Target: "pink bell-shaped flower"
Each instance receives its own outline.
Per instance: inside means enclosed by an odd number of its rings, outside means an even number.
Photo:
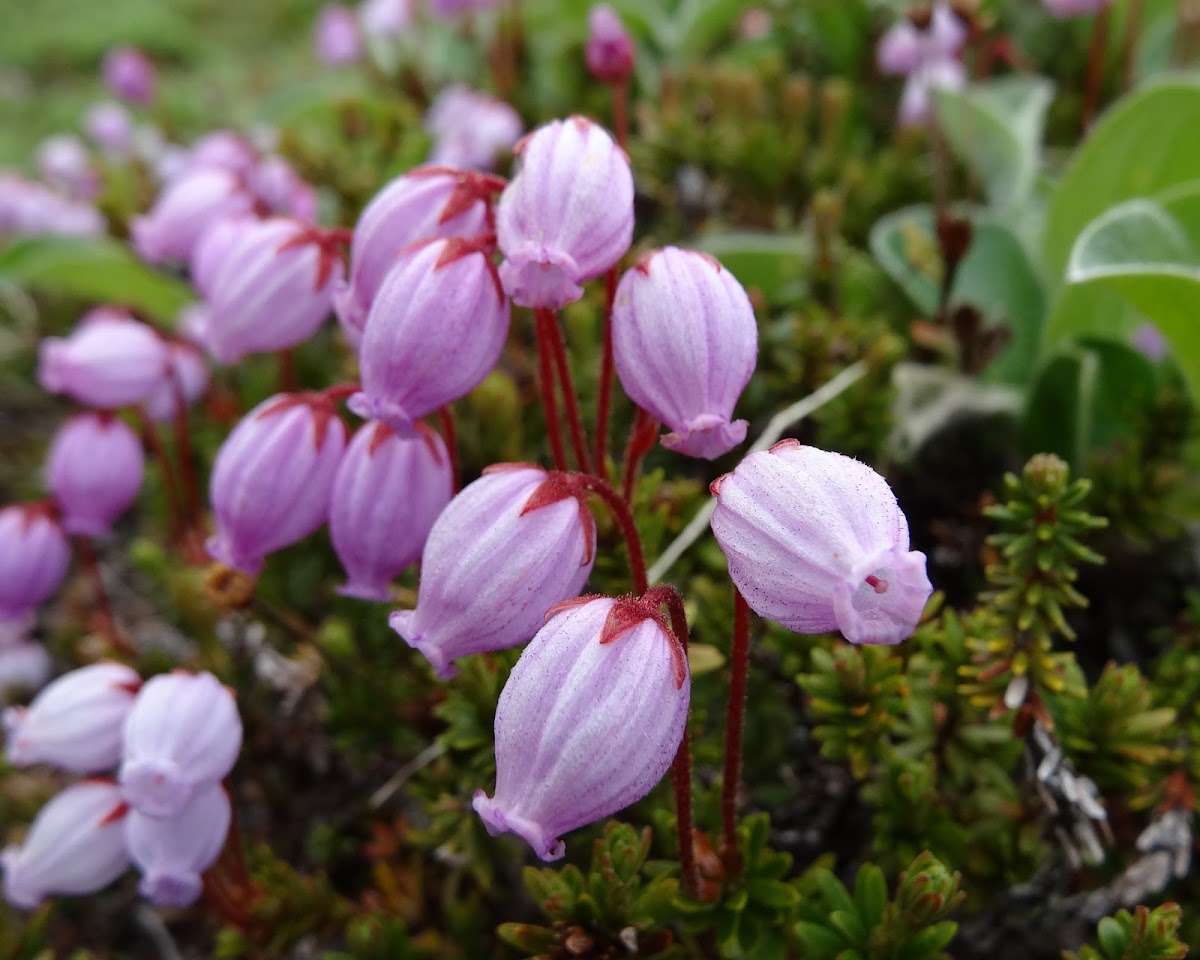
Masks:
[[[343,4],[326,4],[319,12],[314,28],[314,45],[318,59],[324,63],[333,66],[352,64],[361,59],[363,50],[357,15],[353,10]]]
[[[393,613],[388,623],[411,645],[429,660],[441,680],[457,674],[453,661],[462,656],[515,646],[528,640],[540,627],[547,608],[577,595],[590,575],[595,555],[595,524],[581,490],[570,475],[524,465],[494,466],[458,494],[435,521],[423,551],[417,608]]]
[[[231,808],[228,794],[219,783],[198,790],[177,814],[166,818],[151,817],[135,809],[130,811],[125,821],[125,835],[130,857],[142,874],[138,892],[155,906],[184,907],[196,902],[203,890],[201,874],[213,864],[223,849],[231,824]]]
[[[246,138],[230,130],[215,130],[196,140],[186,151],[186,161],[180,169],[181,175],[204,169],[222,170],[232,174],[242,182],[248,181],[259,161],[258,151]]]
[[[588,14],[589,33],[585,48],[585,58],[588,69],[592,76],[604,83],[621,84],[628,81],[633,71],[635,54],[633,41],[616,12],[606,4],[599,4],[592,7]]]
[[[295,346],[310,338],[330,312],[332,291],[342,272],[337,238],[293,219],[272,218],[240,227],[210,281],[204,344],[218,361],[232,365],[247,354],[277,351]]]
[[[493,798],[478,790],[473,803],[491,835],[512,831],[527,841],[542,860],[561,859],[566,848],[559,835],[611,815],[646,796],[670,767],[685,731],[690,697],[689,667],[681,645],[662,620],[655,602],[647,599],[591,597],[565,603],[556,608],[521,655],[500,696],[495,719],[497,782]]]
[[[910,74],[904,86],[899,109],[899,121],[902,126],[918,126],[928,123],[933,113],[932,90],[939,89],[957,91],[965,88],[967,80],[966,67],[959,61],[952,58],[932,61],[919,67]]]
[[[382,422],[371,422],[360,428],[347,449],[335,478],[329,515],[329,529],[332,543],[347,573],[347,582],[338,592],[363,599],[384,601],[389,598],[389,582],[402,570],[419,559],[433,523],[453,496],[453,479],[449,456],[441,437],[429,429],[414,437],[400,438]]]
[[[921,67],[932,62],[956,58],[967,40],[967,31],[965,25],[946,3],[938,2],[929,10],[926,21],[919,26],[907,17],[894,24],[882,37],[877,48],[877,63],[881,73],[908,76]]]
[[[71,418],[56,433],[49,449],[46,468],[47,484],[61,511],[63,527],[69,533],[100,537],[110,532],[113,523],[135,500],[141,488],[144,470],[144,458],[142,444],[133,430],[110,413],[86,412]]]
[[[87,112],[84,119],[84,128],[92,141],[111,157],[118,158],[123,157],[131,152],[134,142],[134,127],[133,120],[128,111],[120,104],[110,101],[103,101],[93,105]]]
[[[511,105],[487,93],[457,84],[441,91],[432,102],[424,120],[424,126],[434,138],[427,163],[484,171],[494,169],[499,156],[512,150],[524,131],[522,119]]]
[[[45,600],[57,590],[66,575],[71,555],[69,542],[53,507],[48,501],[7,506],[0,510],[0,618],[14,618],[22,616]]]
[[[402,436],[412,436],[416,420],[469,393],[495,367],[507,337],[511,311],[490,258],[492,248],[490,237],[432,239],[403,251],[382,282],[370,310],[359,355],[362,389],[348,400],[349,409],[363,418],[381,420]]]
[[[97,892],[121,875],[130,866],[126,849],[124,820],[127,809],[116,784],[107,779],[86,779],[62,790],[44,806],[32,823],[22,845],[8,847],[0,855],[5,900],[19,909],[33,910],[50,894],[82,895]]]
[[[605,130],[585,117],[573,116],[566,121],[556,120],[535,130],[515,147],[521,170],[501,194],[497,209],[497,238],[505,259],[499,270],[506,291],[517,305],[558,309],[582,296],[582,283],[605,272],[623,256],[631,244],[633,225],[633,181],[628,158]]]
[[[711,484],[718,503],[710,525],[728,561],[730,576],[753,611],[796,632],[809,634],[838,630],[853,643],[896,644],[913,633],[932,590],[923,553],[909,550],[908,523],[885,479],[867,465],[844,456],[785,439],[767,451],[750,454],[735,470]]]
[[[41,178],[49,185],[73,200],[91,201],[95,198],[101,186],[99,175],[93,168],[87,148],[78,136],[68,133],[59,133],[51,136],[42,141],[36,149],[35,158]]]
[[[368,314],[380,285],[402,250],[424,240],[436,237],[473,236],[486,230],[489,199],[504,186],[504,181],[488,175],[445,167],[429,167],[413,170],[391,181],[367,204],[355,227],[351,246],[349,281],[340,285],[334,296],[334,305],[344,329],[355,348],[359,345]]]
[[[119,778],[125,800],[138,812],[153,817],[175,817],[181,815],[191,800],[204,788],[219,784],[230,772],[241,748],[243,729],[233,693],[211,674],[178,671],[153,677],[145,683],[126,718],[123,730],[123,756]]]
[[[141,679],[134,670],[122,664],[106,662],[80,668],[60,676],[41,691],[27,707],[10,707],[3,714],[7,760],[16,767],[46,763],[74,773],[95,773],[114,768],[120,762],[123,725],[141,685]]]
[[[210,298],[214,290],[216,279],[231,250],[238,245],[243,235],[258,223],[258,218],[243,212],[218,218],[211,222],[199,236],[192,249],[189,264],[189,272],[193,285],[206,298]]]
[[[45,648],[40,643],[23,641],[9,644],[0,644],[0,705],[10,702],[8,698],[13,691],[28,693],[42,688],[50,677],[52,672],[52,662]]]
[[[266,556],[309,535],[326,522],[333,483],[346,445],[346,429],[329,397],[321,394],[278,394],[261,403],[239,422],[217,453],[210,481],[210,498],[216,522],[217,533],[206,544],[209,554],[224,564],[252,575],[258,573]]]
[[[170,366],[169,352],[162,337],[148,325],[113,311],[91,311],[67,338],[47,337],[40,343],[38,377],[43,388],[52,393],[65,394],[84,405],[101,409],[114,409],[143,402],[151,396],[164,381]]]
[[[207,227],[222,217],[253,212],[254,199],[237,175],[225,169],[211,166],[199,166],[182,173],[168,184],[147,214],[132,219],[131,228],[133,245],[143,259],[155,264],[171,260],[186,262],[191,256],[194,246]]]
[[[104,57],[101,70],[103,80],[111,92],[119,98],[138,105],[149,104],[154,98],[157,87],[157,73],[153,62],[138,49],[126,46],[111,48]]]
[[[709,255],[670,247],[649,253],[624,275],[615,294],[612,322],[614,360],[622,385],[633,401],[673,431],[662,439],[664,447],[691,456],[714,460],[744,440],[746,420],[732,420],[733,408],[755,369],[757,350],[757,323],[748,297],[737,279]]]
[[[258,201],[260,207],[273,214],[290,217],[308,224],[315,223],[318,211],[318,198],[315,188],[301,179],[295,170],[282,156],[269,155],[260,159],[248,176],[248,184]]]
[[[174,418],[181,402],[185,409],[203,396],[209,385],[210,377],[208,363],[202,351],[192,341],[181,339],[167,340],[169,359],[169,372],[165,380],[143,405],[146,415],[155,422],[168,422]],[[181,316],[181,326],[187,325]]]

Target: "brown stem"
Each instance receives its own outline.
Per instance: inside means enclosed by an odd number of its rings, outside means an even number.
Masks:
[[[641,461],[652,448],[657,436],[657,425],[651,416],[638,407],[631,429],[624,456],[623,481],[623,496],[627,502],[632,502],[637,476]]]
[[[451,406],[448,404],[439,409],[438,413],[439,421],[444,441],[448,451],[452,475],[452,491],[456,493],[460,490],[460,478],[459,455],[455,422]]]
[[[141,409],[137,407],[136,412],[144,443],[158,464],[163,483],[164,495],[167,503],[169,536],[173,544],[179,543],[186,526],[186,522],[181,504],[174,470],[157,426]]]
[[[551,312],[535,309],[535,324],[537,343],[540,387],[548,437],[556,470],[564,471],[568,469],[565,446],[562,435],[555,398],[551,355],[552,350],[546,329],[547,323],[552,324],[556,322]]]
[[[572,445],[578,470],[584,473],[592,473],[586,441],[576,395],[573,385],[565,346],[558,322],[552,311],[546,308],[538,308],[539,312],[544,313],[543,326],[551,350],[564,403]]]
[[[603,336],[603,349],[599,382],[594,462],[597,475],[606,475],[608,425],[612,391],[612,382],[614,363],[611,325],[617,280],[618,265],[614,264],[606,274],[606,303]]]
[[[189,418],[186,402],[178,376],[173,374],[173,386],[175,406],[174,415],[174,436],[178,463],[182,482],[185,523],[189,526],[198,524],[203,510],[197,482],[190,436]]]
[[[685,723],[683,735],[671,768],[671,777],[677,813],[677,831],[680,863],[685,894],[692,899],[699,899],[699,877],[696,860],[692,802],[692,779],[689,729]],[[681,646],[685,660],[688,652],[689,632],[683,599],[678,590],[670,585],[662,585],[651,590],[648,594],[656,599],[660,597],[667,606],[671,617],[672,631]]]
[[[1134,81],[1134,57],[1136,44],[1139,37],[1144,9],[1144,0],[1131,0],[1125,24],[1125,31],[1123,40],[1122,69],[1124,86],[1126,90],[1131,89]]]
[[[1102,79],[1110,13],[1109,7],[1105,7],[1096,16],[1094,21],[1089,51],[1086,84],[1081,112],[1081,128],[1085,133],[1090,126],[1098,104]]]
[[[741,768],[742,740],[749,644],[749,608],[739,590],[734,587],[734,627],[731,657],[730,693],[726,726],[725,752],[721,799],[722,819],[722,833],[719,854],[728,877],[735,877],[741,870],[740,853],[737,838],[737,799]]]
[[[626,80],[613,85],[613,123],[617,141],[623,150],[628,151],[629,131],[628,112],[628,96],[629,84]]]
[[[298,388],[297,376],[295,366],[294,352],[292,348],[287,348],[276,352],[279,367],[278,372],[279,391],[284,393],[295,392]]]
[[[77,535],[75,539],[78,555],[92,586],[93,619],[98,625],[99,631],[116,651],[130,657],[136,657],[137,652],[117,626],[103,581],[97,556],[90,538],[84,535]]]
[[[629,555],[634,594],[639,597],[647,591],[648,581],[643,550],[639,534],[628,503],[617,492],[607,480],[593,475],[580,475],[582,488],[596,494],[605,502],[621,530],[624,537]]]

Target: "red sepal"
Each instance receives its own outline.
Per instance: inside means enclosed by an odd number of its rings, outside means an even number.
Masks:
[[[115,823],[123,818],[128,814],[130,807],[128,803],[122,801],[115,805],[112,810],[97,822],[97,827],[103,827]]]
[[[802,446],[798,440],[792,439],[782,439],[769,448],[768,452],[774,453],[780,450],[793,449],[798,448]]]
[[[345,229],[323,230],[315,226],[297,221],[298,232],[277,248],[277,254],[311,244],[318,248],[318,261],[314,291],[318,292],[327,284],[335,263],[344,263],[344,246],[352,239],[352,233]]]
[[[603,645],[614,642],[631,629],[648,619],[655,621],[668,640],[677,689],[681,688],[686,678],[686,667],[682,647],[668,626],[662,613],[660,601],[652,595],[638,598],[628,596],[616,599],[602,627],[599,642]]]
[[[580,483],[581,475],[564,473],[560,471],[553,471],[548,473],[543,481],[530,495],[520,512],[521,516],[538,509],[568,498],[576,498],[580,520],[584,533],[584,556],[580,566],[587,565],[593,558],[593,538],[595,534],[595,520],[585,500],[585,492]]]
[[[317,392],[302,392],[279,395],[266,409],[259,412],[256,418],[260,420],[303,405],[309,407],[313,415],[314,447],[319,453],[327,437],[331,421],[338,418],[334,400],[325,394]]]

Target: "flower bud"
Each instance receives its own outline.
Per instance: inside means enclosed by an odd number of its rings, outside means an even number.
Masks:
[[[231,823],[230,797],[219,783],[198,790],[176,815],[165,818],[151,817],[137,810],[130,810],[125,822],[125,835],[130,857],[142,874],[138,892],[156,906],[185,907],[196,901],[203,890],[201,874],[213,864],[223,849]]]
[[[40,176],[48,184],[74,200],[93,200],[98,191],[100,183],[84,144],[76,135],[63,133],[51,136],[41,142],[36,151],[36,160]]]
[[[40,383],[48,392],[66,394],[83,405],[103,409],[114,409],[143,402],[151,396],[163,382],[169,369],[169,353],[161,336],[146,324],[112,311],[93,311],[67,338],[47,337],[40,343],[38,377]]]
[[[327,519],[332,486],[346,444],[346,430],[329,398],[320,394],[277,394],[257,406],[239,422],[217,453],[210,481],[210,497],[218,531],[205,544],[210,554],[222,563],[251,575],[258,573],[267,554],[294,543],[318,529]]]
[[[885,479],[868,466],[848,457],[785,440],[768,450],[751,454],[733,471],[711,484],[718,503],[710,525],[728,560],[730,576],[753,611],[796,632],[810,634],[838,630],[853,643],[896,644],[913,633],[932,590],[923,553],[909,550],[908,523]]]
[[[97,892],[117,878],[130,866],[125,843],[125,817],[127,810],[116,784],[106,779],[86,779],[62,790],[44,806],[32,823],[22,845],[8,847],[0,855],[0,868],[4,873],[4,898],[18,909],[33,910],[49,894],[81,895]]]
[[[670,247],[648,254],[623,276],[615,295],[612,319],[613,358],[623,387],[633,401],[673,431],[662,439],[664,447],[691,456],[715,460],[745,439],[746,420],[731,420],[735,404],[754,371],[757,352],[757,324],[750,301],[737,279],[709,255]]]
[[[412,436],[416,420],[469,393],[496,366],[507,336],[511,311],[490,258],[490,237],[433,239],[403,251],[382,282],[370,310],[360,352],[362,391],[351,397],[347,406],[362,418],[382,420],[401,436]]]
[[[208,364],[202,351],[192,342],[181,339],[167,340],[170,369],[165,380],[143,405],[146,415],[156,423],[173,420],[180,402],[185,408],[196,402],[207,390],[210,378]],[[181,316],[180,329],[185,329],[188,321]]]
[[[57,590],[66,575],[71,554],[68,540],[49,502],[9,505],[0,510],[0,618],[18,618],[45,600]]]
[[[966,69],[960,61],[952,59],[940,59],[921,65],[909,75],[902,93],[899,109],[899,123],[904,126],[915,126],[927,123],[932,115],[933,108],[931,91],[935,89],[960,90],[965,87],[967,80]]]
[[[20,642],[0,645],[0,706],[10,701],[8,696],[12,691],[29,692],[35,691],[44,686],[52,673],[52,664],[48,653],[41,644],[33,642]]]
[[[133,218],[130,225],[133,244],[140,256],[149,263],[158,264],[169,260],[188,261],[198,239],[209,225],[222,217],[251,213],[255,200],[233,173],[216,167],[200,166],[181,173],[167,185],[147,214]]]
[[[190,278],[197,291],[207,299],[212,296],[216,279],[227,259],[230,251],[239,243],[243,235],[259,222],[257,218],[249,214],[241,213],[221,217],[210,223],[199,236],[193,247],[189,261]]]
[[[458,672],[451,662],[461,656],[511,647],[525,642],[540,628],[546,609],[579,593],[591,572],[595,551],[595,523],[582,493],[573,486],[568,475],[523,465],[495,466],[455,496],[434,524],[423,551],[417,608],[392,614],[389,623],[411,645],[431,662],[439,678],[448,679]]]
[[[588,70],[596,79],[609,84],[622,84],[628,81],[633,71],[635,52],[633,41],[616,12],[606,4],[599,4],[592,7],[588,15],[589,34],[585,49],[585,57]]]
[[[500,695],[495,721],[497,781],[493,798],[478,790],[473,803],[491,835],[512,831],[527,841],[542,860],[561,859],[566,847],[558,835],[613,814],[644,797],[669,769],[685,732],[690,698],[689,668],[680,643],[664,625],[653,600],[595,597],[575,600],[558,607],[523,652]]]
[[[278,351],[295,346],[310,338],[330,312],[332,291],[343,270],[335,238],[295,220],[280,217],[233,226],[226,232],[232,241],[213,272],[203,278],[208,288],[205,345],[217,360],[230,365],[248,354]]]
[[[506,259],[499,270],[505,289],[517,305],[558,309],[582,296],[582,283],[612,267],[629,248],[633,227],[633,181],[627,156],[605,130],[581,115],[564,121],[556,120],[535,130],[515,147],[521,170],[501,194],[497,209],[497,241]]]
[[[138,812],[153,817],[179,817],[193,797],[207,787],[219,784],[231,771],[242,745],[242,724],[232,692],[209,673],[176,672],[155,676],[144,684],[125,721],[123,733],[123,756],[119,778],[125,800]]]
[[[119,98],[134,104],[145,105],[153,100],[156,92],[157,82],[156,70],[151,60],[144,54],[135,48],[123,46],[111,48],[107,53],[102,64],[102,79],[112,93]]]
[[[433,522],[450,501],[454,488],[449,456],[441,437],[427,429],[415,437],[401,438],[383,423],[371,422],[360,428],[348,447],[335,477],[329,516],[329,530],[333,545],[349,577],[339,593],[364,599],[386,601],[389,597],[389,582],[405,568],[419,559]]]
[[[363,0],[359,8],[359,14],[365,35],[370,38],[387,39],[397,37],[406,30],[412,18],[412,0]]]
[[[144,457],[140,439],[126,424],[111,414],[87,412],[72,417],[57,432],[50,446],[46,465],[47,484],[61,511],[63,527],[68,533],[99,536],[109,533],[113,523],[135,500],[141,488],[144,470]]]
[[[908,76],[923,66],[939,60],[953,59],[958,55],[967,39],[966,27],[946,3],[935,3],[926,22],[919,26],[909,18],[902,19],[893,25],[880,40],[877,49],[877,65],[882,73],[895,75]]]
[[[334,66],[353,64],[362,58],[362,39],[359,32],[358,20],[353,10],[341,4],[326,4],[319,12],[314,28],[314,44],[317,56],[323,63]]]
[[[244,137],[230,130],[216,130],[205,135],[193,143],[186,151],[186,160],[180,172],[188,173],[206,169],[215,169],[225,171],[244,181],[249,179],[259,160],[257,149]]]
[[[519,140],[524,130],[520,116],[511,105],[489,94],[456,84],[441,91],[432,102],[424,120],[424,126],[434,138],[427,163],[483,171],[495,169],[498,155],[508,153]]]
[[[74,773],[94,773],[115,767],[120,762],[123,725],[141,685],[140,677],[134,670],[122,664],[105,662],[77,669],[62,675],[43,689],[28,707],[10,707],[3,714],[7,760],[16,767],[46,763]]]
[[[258,162],[248,177],[248,184],[261,206],[271,213],[290,217],[308,224],[315,223],[318,211],[318,199],[316,190],[302,179],[285,159],[276,155],[269,155]]]
[[[382,281],[402,250],[424,240],[436,237],[473,236],[485,230],[487,207],[491,194],[502,188],[504,181],[486,175],[444,167],[429,166],[416,169],[392,180],[367,205],[355,226],[350,254],[349,280],[340,284],[334,296],[334,304],[343,327],[355,348],[359,345],[368,314]]]
[[[94,105],[88,110],[84,120],[84,127],[88,135],[97,146],[114,157],[123,157],[132,150],[134,142],[134,126],[132,118],[124,107],[112,101],[103,101]]]

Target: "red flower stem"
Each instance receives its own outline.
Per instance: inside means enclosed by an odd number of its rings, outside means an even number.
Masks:
[[[695,835],[692,813],[692,778],[689,730],[685,724],[684,732],[671,768],[671,777],[677,813],[677,831],[680,863],[685,894],[692,899],[699,899],[699,879],[695,851]],[[673,585],[655,586],[646,595],[667,605],[670,614],[672,630],[686,660],[689,638],[689,630],[682,596]]]
[[[335,403],[341,402],[361,390],[361,385],[354,383],[349,383],[345,384],[338,384],[327,388],[321,392],[323,396]]]
[[[186,527],[186,521],[181,503],[174,470],[157,426],[139,407],[136,412],[144,443],[157,463],[161,474],[168,513],[169,538],[173,544],[179,542]]]
[[[548,436],[555,468],[561,471],[568,470],[566,454],[555,399],[551,354],[552,348],[547,338],[546,325],[556,323],[552,313],[538,309],[535,313],[535,325],[537,341],[540,386]]]
[[[626,542],[630,562],[631,574],[635,595],[640,597],[647,591],[648,585],[647,572],[642,545],[629,505],[605,479],[592,475],[582,475],[582,485],[584,489],[597,495],[605,502],[621,530]]]
[[[173,374],[173,385],[175,405],[174,418],[174,438],[183,494],[185,524],[191,525],[199,522],[203,510],[195,472],[193,452],[191,445],[188,410],[178,376]]]
[[[599,382],[594,462],[597,475],[606,475],[608,428],[611,401],[614,364],[611,326],[615,294],[618,278],[618,268],[616,264],[606,273],[606,303],[603,334],[603,349]]]
[[[732,877],[739,873],[741,868],[737,837],[737,798],[741,767],[743,721],[745,704],[749,643],[749,607],[738,589],[734,586],[734,626],[731,658],[730,691],[726,730],[724,769],[721,800],[722,818],[722,834],[719,852],[727,876]]]
[[[1086,84],[1081,112],[1081,128],[1085,133],[1090,126],[1098,104],[1103,71],[1109,22],[1109,8],[1105,7],[1096,15],[1093,26],[1089,52]]]
[[[284,393],[293,392],[298,389],[298,384],[294,359],[294,351],[290,348],[276,351],[279,367],[278,374],[279,390]]]
[[[613,85],[613,123],[617,141],[623,150],[628,151],[629,133],[628,110],[628,96],[629,84],[627,80]]]
[[[544,313],[543,328],[551,349],[563,398],[577,468],[580,472],[591,474],[592,470],[587,450],[587,445],[575,392],[572,381],[567,355],[559,324],[552,311],[546,308],[538,308],[539,312]]]
[[[644,410],[638,407],[631,429],[624,456],[623,483],[623,496],[627,503],[632,501],[638,473],[641,462],[654,443],[647,444],[644,434],[648,433],[654,422]]]
[[[460,490],[460,478],[459,455],[455,422],[451,406],[448,404],[439,409],[438,416],[443,438],[448,451],[452,476],[452,487],[454,494]]]
[[[77,535],[75,539],[78,555],[92,586],[92,602],[94,609],[94,618],[98,622],[100,632],[116,651],[130,657],[136,657],[137,651],[131,645],[118,628],[112,612],[107,593],[104,586],[98,561],[91,539],[85,535]]]

